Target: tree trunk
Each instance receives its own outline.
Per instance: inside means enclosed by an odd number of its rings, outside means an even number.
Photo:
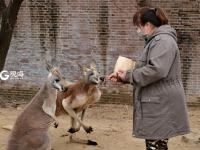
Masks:
[[[2,13],[2,12],[6,7],[5,1],[4,0],[0,0],[0,17]]]
[[[17,17],[21,4],[24,1],[22,0],[10,0],[9,5],[6,7],[4,0],[0,0],[0,7],[1,21],[0,38],[0,71],[4,70],[3,69],[5,64],[6,58],[9,48],[11,40],[14,27],[16,23]]]

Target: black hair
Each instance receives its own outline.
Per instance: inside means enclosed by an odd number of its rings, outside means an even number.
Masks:
[[[140,26],[140,25],[144,26],[147,22],[149,22],[155,26],[158,27],[162,25],[168,24],[168,19],[166,15],[162,9],[158,8],[152,8],[154,9],[147,7],[143,7],[145,8],[142,8],[134,14],[133,19],[133,24],[136,26]]]

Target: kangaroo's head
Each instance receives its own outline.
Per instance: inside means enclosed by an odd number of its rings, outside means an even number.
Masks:
[[[48,78],[48,82],[50,83],[52,87],[60,91],[63,91],[61,92],[67,91],[67,89],[69,85],[69,84],[65,79],[60,72],[59,68],[51,66],[52,65],[47,64],[47,69],[49,72]]]
[[[93,62],[91,65],[90,63],[90,67],[83,67],[83,71],[84,77],[87,83],[92,84],[100,84],[104,82],[105,78],[105,77],[98,72],[96,68],[96,66]]]

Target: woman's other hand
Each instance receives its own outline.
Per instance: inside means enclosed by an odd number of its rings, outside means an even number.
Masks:
[[[120,80],[124,81],[126,76],[127,71],[122,70],[118,70],[117,75],[119,79],[120,77]]]

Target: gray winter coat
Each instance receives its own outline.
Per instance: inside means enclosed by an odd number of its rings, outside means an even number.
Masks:
[[[185,95],[181,79],[181,67],[179,49],[177,45],[176,31],[168,25],[164,25],[157,28],[157,29],[152,36],[147,39],[146,45],[140,58],[136,65],[136,68],[127,72],[125,81],[133,84],[135,88],[134,109],[134,125],[133,134],[135,137],[147,139],[164,139],[184,134],[189,133],[189,126],[187,108]]]

